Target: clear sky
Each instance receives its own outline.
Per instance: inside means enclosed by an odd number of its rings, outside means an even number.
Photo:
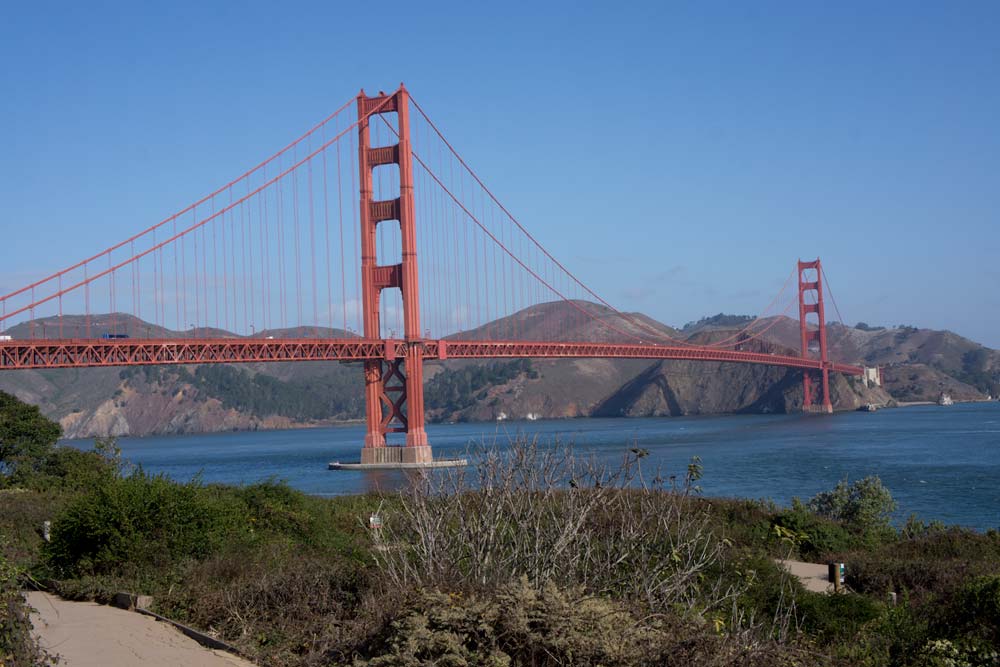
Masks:
[[[278,149],[363,88],[372,92],[404,82],[493,190],[551,251],[612,303],[677,325],[713,312],[756,313],[770,301],[798,258],[822,257],[836,298],[847,321],[947,328],[997,348],[1000,340],[1000,2],[814,2],[670,3],[176,2],[7,2],[0,26],[0,287],[4,292],[109,245],[177,210]]]

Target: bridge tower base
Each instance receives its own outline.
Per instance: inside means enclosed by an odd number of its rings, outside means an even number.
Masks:
[[[823,282],[821,261],[818,257],[815,261],[798,261],[798,279],[799,313],[801,341],[801,354],[803,358],[810,358],[815,348],[822,363],[822,369],[818,374],[821,403],[815,406],[812,371],[803,370],[803,411],[832,414],[833,411],[829,388],[829,378],[830,362],[828,356],[825,310],[823,295]],[[816,315],[816,322],[810,322],[810,315]]]

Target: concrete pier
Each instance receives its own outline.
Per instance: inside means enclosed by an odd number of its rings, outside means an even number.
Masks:
[[[379,470],[402,469],[427,469],[461,467],[469,465],[468,460],[463,458],[455,459],[442,459],[417,462],[406,462],[401,460],[393,461],[388,460],[379,462],[331,462],[327,465],[329,470]]]

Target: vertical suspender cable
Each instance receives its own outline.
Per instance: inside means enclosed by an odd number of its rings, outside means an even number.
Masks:
[[[197,230],[192,233],[194,277],[194,285],[195,307],[194,322],[197,328],[200,318],[201,308],[199,274],[198,247],[197,238]],[[197,223],[196,207],[192,212],[193,221]]]
[[[344,221],[343,216],[343,197],[341,163],[341,148],[339,140],[336,145],[337,155],[337,190],[338,212],[339,239],[341,279],[342,323],[342,328],[345,332],[348,327],[348,312],[346,280],[345,253]]]
[[[299,211],[299,170],[295,169],[292,174],[293,213],[294,251],[297,327],[303,327],[303,297],[301,262],[301,237]],[[297,147],[292,154],[297,162]]]
[[[250,333],[255,333],[258,322],[256,318],[256,300],[252,291],[253,286],[260,290],[260,286],[253,278],[254,264],[253,249],[253,209],[252,204],[254,200],[250,193],[250,184],[248,179],[246,185],[247,193],[245,205],[246,209],[246,222],[245,239],[246,255],[244,259],[248,285],[246,301],[249,312]]]
[[[351,201],[351,223],[352,251],[350,255],[352,263],[352,277],[355,287],[354,301],[355,305],[355,329],[359,335],[363,335],[362,324],[363,318],[362,309],[360,252],[361,254],[360,221],[360,199],[356,196],[359,191],[357,180],[357,174],[360,166],[352,163],[359,150],[356,133],[350,132],[349,144],[352,164],[349,165]]]
[[[310,259],[312,283],[312,303],[313,307],[312,318],[313,337],[318,337],[319,316],[318,311],[318,288],[316,264],[315,215],[312,158],[307,163],[307,170],[308,188],[307,186],[310,244]],[[310,154],[312,153],[311,138],[308,148]]]

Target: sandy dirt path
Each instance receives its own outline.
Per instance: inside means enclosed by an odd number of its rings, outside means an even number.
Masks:
[[[154,667],[255,667],[251,663],[225,652],[205,648],[170,625],[145,615],[95,603],[67,601],[43,592],[27,592],[26,596],[29,604],[36,610],[32,615],[33,625],[43,647],[52,654],[61,656],[59,664],[68,667],[129,667],[133,666]]]
[[[778,563],[799,579],[807,590],[820,593],[833,592],[833,584],[829,581],[828,574],[828,566],[824,564],[815,564],[789,560],[778,560]]]

